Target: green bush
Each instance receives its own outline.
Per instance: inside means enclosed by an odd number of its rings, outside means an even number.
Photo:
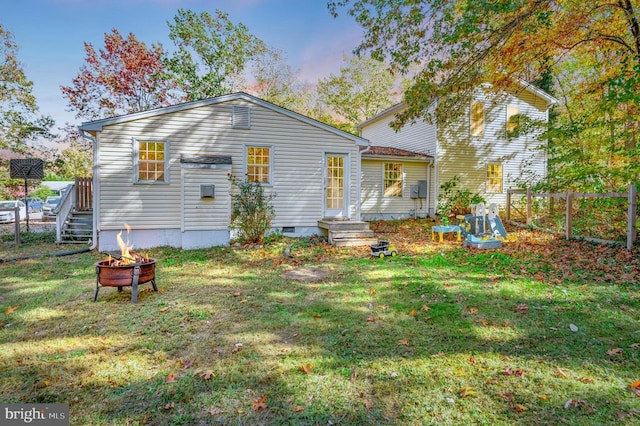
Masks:
[[[466,189],[462,190],[457,188],[460,181],[460,177],[456,175],[450,180],[444,183],[440,187],[441,190],[438,199],[438,214],[445,218],[452,217],[470,212],[469,206],[472,204],[484,203],[487,201],[478,193],[473,193]]]
[[[240,180],[233,175],[229,173],[228,177],[232,184],[238,190],[231,193],[232,204],[231,221],[231,229],[238,232],[238,240],[248,243],[262,243],[265,236],[271,227],[271,223],[275,215],[275,210],[271,203],[272,199],[275,198],[275,194],[266,195],[263,186],[259,183],[249,182],[245,180]]]

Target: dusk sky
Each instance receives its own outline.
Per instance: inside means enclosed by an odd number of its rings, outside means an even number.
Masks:
[[[52,116],[56,121],[56,127],[62,127],[65,123],[80,124],[72,112],[66,111],[67,103],[60,91],[60,85],[70,85],[84,63],[85,54],[83,42],[91,42],[96,50],[104,47],[104,34],[115,28],[125,36],[131,32],[148,46],[159,41],[168,50],[173,50],[173,45],[168,36],[169,30],[167,22],[172,20],[179,8],[190,9],[197,12],[206,11],[212,14],[217,9],[227,12],[232,22],[245,24],[251,33],[265,41],[269,46],[284,51],[293,69],[299,71],[299,79],[313,82],[332,73],[338,73],[344,55],[349,55],[361,40],[362,30],[345,11],[336,19],[328,12],[326,0],[0,0],[0,23],[11,32],[19,48],[19,59],[29,79],[34,82],[34,91],[42,114]]]

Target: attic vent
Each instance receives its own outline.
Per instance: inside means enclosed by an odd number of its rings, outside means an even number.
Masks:
[[[242,129],[250,129],[250,108],[247,106],[238,106],[234,105],[232,108],[232,127]]]

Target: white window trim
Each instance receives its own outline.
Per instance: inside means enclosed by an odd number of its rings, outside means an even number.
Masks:
[[[516,115],[521,115],[520,109],[520,105],[516,104],[507,104],[505,111],[505,136],[508,138],[512,139],[516,138],[509,135],[509,118],[510,120],[509,112],[509,108],[517,108],[518,110],[517,114],[513,114]]]
[[[504,165],[503,163],[495,162],[489,162],[485,164],[485,192],[489,194],[500,194],[504,193]],[[488,169],[489,165],[500,165],[501,167],[501,177],[500,175],[501,182],[501,186],[500,191],[496,192],[497,191],[489,191],[489,181],[488,183],[489,178]]]
[[[480,138],[484,137],[485,132],[486,122],[485,106],[483,102],[473,101],[470,106],[469,115],[469,134],[471,137]],[[482,124],[479,135],[473,135],[473,106],[476,104],[482,105]]]
[[[169,184],[169,179],[170,159],[169,155],[170,151],[170,143],[167,139],[155,138],[144,138],[140,137],[136,138],[134,136],[133,141],[133,180],[134,184],[157,184],[162,185]],[[164,181],[154,181],[140,180],[138,179],[139,163],[139,142],[160,142],[164,143]]]
[[[248,148],[269,148],[269,181],[264,183],[259,183],[263,186],[273,186],[273,175],[274,153],[274,146],[269,144],[243,144],[243,150],[244,162],[243,160],[244,168],[243,175],[247,178],[248,170]]]
[[[405,183],[406,179],[405,172],[405,164],[400,161],[385,161],[382,165],[382,197],[390,199],[397,199],[404,198],[405,191]],[[385,195],[385,164],[400,164],[402,169],[401,178],[401,192],[399,196],[389,196]]]

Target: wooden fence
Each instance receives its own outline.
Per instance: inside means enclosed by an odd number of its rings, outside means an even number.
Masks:
[[[507,190],[506,217],[507,223],[532,226],[533,222],[533,200],[536,198],[545,198],[549,200],[550,212],[552,215],[555,205],[554,200],[559,199],[564,199],[565,221],[564,225],[565,235],[566,239],[579,238],[599,242],[613,243],[617,241],[573,235],[573,223],[574,201],[578,198],[622,198],[627,200],[627,209],[626,246],[628,250],[632,250],[636,238],[637,194],[637,184],[630,184],[627,193],[619,193],[615,192],[607,193],[580,193],[576,192],[556,193],[533,193],[531,189],[523,190]],[[513,204],[513,194],[524,195],[526,198],[526,205],[524,213]],[[527,219],[525,224],[512,220],[512,210],[517,211],[523,217]]]
[[[83,177],[75,177],[75,209],[81,211],[92,210],[92,177],[81,178]]]

